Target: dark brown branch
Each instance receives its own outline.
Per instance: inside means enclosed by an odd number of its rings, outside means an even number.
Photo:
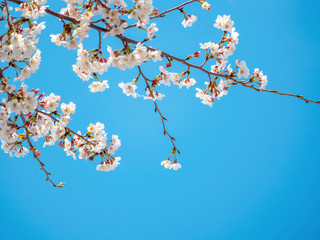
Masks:
[[[295,94],[283,93],[276,90],[269,90],[261,89],[254,87],[255,86],[245,84],[243,81],[236,80],[234,77],[230,77],[230,76],[226,74],[214,73],[206,70],[202,68],[202,66],[195,65],[187,62],[182,59],[179,58],[167,53],[163,52],[162,51],[162,56],[164,56],[177,61],[185,65],[199,70],[207,74],[210,74],[215,76],[224,78],[233,81],[234,83],[241,84],[242,86],[250,88],[260,92],[264,92],[275,93],[275,94],[289,96],[298,98],[306,102],[307,103],[311,102],[320,105],[320,100],[316,101],[314,100],[310,100],[305,98],[301,95]],[[77,24],[80,22],[75,19],[61,14],[60,14],[49,9],[46,9],[46,12],[51,15],[55,16],[61,19],[64,19]],[[116,35],[116,37],[123,41],[125,41],[128,43],[137,44],[138,42],[132,39],[126,37],[122,35]],[[107,30],[93,24],[90,24],[90,27],[98,31],[105,32],[107,32]],[[19,4],[23,3],[22,1],[18,0],[6,0],[12,2]],[[151,51],[158,50],[151,47],[145,46],[149,49],[147,50],[153,50]]]
[[[96,0],[102,7],[108,10],[112,10],[108,7],[103,3],[99,0]]]
[[[9,27],[9,29],[12,29],[11,19],[10,18],[11,16],[9,12],[9,6],[6,0],[4,0],[6,7],[7,16],[7,20]]]

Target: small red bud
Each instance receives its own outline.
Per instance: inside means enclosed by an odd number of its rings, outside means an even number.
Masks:
[[[200,51],[196,51],[193,55],[195,56],[193,57],[200,57],[201,53]]]
[[[36,157],[37,157],[41,156],[41,152],[37,150],[34,152],[34,153]]]
[[[160,15],[160,13],[158,9],[156,7],[153,11],[153,12],[156,16]]]
[[[44,102],[40,102],[40,106],[43,108],[47,107],[46,106],[46,102],[42,101]]]
[[[45,96],[45,94],[43,93],[41,93],[38,98],[39,99]]]

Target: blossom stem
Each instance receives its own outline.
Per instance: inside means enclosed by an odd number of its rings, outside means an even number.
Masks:
[[[155,107],[155,111],[158,112],[161,118],[162,123],[164,132],[164,135],[167,135],[170,139],[173,146],[172,152],[173,151],[177,151],[180,155],[180,152],[176,146],[174,142],[175,140],[175,138],[170,135],[166,128],[165,123],[164,121],[167,120],[162,114],[156,102],[156,99],[153,93],[153,88],[152,90],[148,82],[149,79],[144,75],[142,71],[140,66],[138,66],[139,72],[144,79],[146,84],[147,89],[149,89],[151,97],[153,98],[153,100]]]
[[[101,50],[101,32],[99,30],[98,34],[99,32],[99,42],[98,49]]]
[[[34,158],[39,162],[40,166],[40,170],[43,170],[46,175],[46,181],[48,181],[49,180],[52,185],[52,186],[57,187],[63,187],[65,183],[62,182],[59,184],[58,185],[53,182],[52,178],[50,178],[51,173],[47,171],[44,167],[45,167],[45,165],[39,158],[36,153],[36,151],[37,151],[35,147],[32,143],[30,139],[30,133],[27,127],[26,126],[27,121],[26,120],[23,114],[20,114],[20,116],[24,125],[23,126],[25,130],[26,134],[26,139],[30,148],[30,149],[33,153]]]
[[[167,10],[163,12],[158,15],[151,17],[150,16],[150,20],[153,19],[161,17],[165,17],[166,14],[175,10],[179,10],[183,8],[184,6],[194,2],[199,2],[199,0],[192,0],[188,1],[173,8]],[[125,29],[131,28],[136,26],[138,24],[134,24],[127,26]]]

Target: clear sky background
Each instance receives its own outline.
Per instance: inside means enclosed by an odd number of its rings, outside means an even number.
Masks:
[[[182,154],[179,158],[183,168],[176,172],[164,169],[159,163],[169,155],[171,148],[168,138],[163,136],[160,118],[155,114],[152,102],[125,96],[117,85],[120,81],[129,82],[138,74],[136,69],[124,72],[113,68],[101,78],[109,80],[110,88],[103,93],[91,94],[87,88],[89,84],[80,80],[70,66],[76,62],[76,51],[69,51],[50,42],[49,35],[59,33],[62,27],[59,21],[51,16],[46,16],[47,28],[41,36],[39,44],[43,59],[39,70],[26,82],[30,87],[39,88],[47,94],[60,94],[63,102],[74,101],[77,105],[77,111],[70,125],[73,129],[85,130],[90,123],[103,122],[109,135],[118,134],[123,143],[117,154],[122,157],[121,164],[114,172],[96,172],[97,161],[74,160],[66,155],[58,146],[45,148],[41,157],[56,182],[65,181],[66,185],[61,189],[55,189],[47,182],[37,163],[31,156],[21,159],[14,159],[0,152],[0,238],[5,240],[20,239],[69,239],[173,239],[177,240],[210,239],[282,239],[320,239],[320,161],[319,134],[320,106],[305,103],[299,99],[254,91],[237,85],[211,108],[202,104],[195,97],[195,89],[161,88],[166,97],[158,105],[169,120],[167,127],[176,139]],[[291,0],[237,0],[219,1],[210,1],[213,9],[209,12],[202,10],[198,2],[186,8],[188,13],[198,15],[198,20],[192,28],[184,29],[181,23],[182,15],[177,12],[156,21],[160,31],[150,45],[181,57],[199,50],[199,42],[219,42],[222,32],[212,27],[217,15],[230,14],[240,35],[240,42],[232,59],[246,60],[251,72],[257,67],[263,69],[269,80],[267,88],[302,94],[311,99],[320,99],[320,49],[319,45],[320,27],[319,2],[308,0],[303,1]],[[184,1],[164,1],[156,0],[154,4],[161,12]],[[196,87],[203,87],[207,76],[198,71],[193,71],[192,75],[197,81]],[[143,68],[149,77],[156,76],[158,65],[147,64]],[[96,48],[96,32],[90,31],[93,40],[85,42],[85,48]],[[106,38],[102,44],[105,50],[107,45],[120,46],[119,41]],[[64,6],[63,2],[48,0],[51,9],[56,10]],[[140,36],[128,31],[125,35],[138,39]],[[184,69],[177,63],[172,69]],[[143,85],[139,85],[139,92],[143,94]]]

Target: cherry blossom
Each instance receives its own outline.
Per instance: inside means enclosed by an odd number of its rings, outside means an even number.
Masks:
[[[211,5],[207,2],[203,1],[202,6],[202,8],[208,10],[206,11],[210,11],[211,7]]]
[[[106,88],[109,88],[108,81],[106,80],[102,81],[96,81],[89,85],[90,92],[94,92],[93,93],[97,92],[101,92],[105,91]]]
[[[119,87],[123,89],[123,93],[127,95],[127,96],[131,96],[130,95],[134,97],[135,98],[139,95],[135,92],[137,88],[137,86],[130,82],[126,83],[121,82],[121,83],[118,84]]]
[[[190,15],[192,16],[187,17],[186,16],[182,22],[183,27],[184,25],[184,28],[189,27],[190,27],[196,22],[197,18],[195,15]]]
[[[221,38],[199,43],[195,49],[186,49],[184,56],[179,57],[149,45],[158,30],[157,20],[174,12],[184,15],[182,23],[184,28],[191,27],[199,19],[186,6],[194,3],[208,11],[212,8],[207,1],[191,0],[164,11],[155,8],[152,0],[135,0],[131,1],[117,0],[64,0],[65,6],[58,11],[50,10],[46,0],[31,0],[23,2],[16,0],[7,0],[1,5],[2,19],[5,23],[0,35],[0,93],[2,97],[0,104],[0,133],[1,149],[12,157],[20,158],[31,155],[36,159],[49,182],[55,187],[63,187],[64,183],[55,184],[41,159],[44,155],[33,143],[41,140],[44,147],[57,145],[63,149],[65,153],[73,159],[98,160],[97,171],[109,172],[119,166],[121,158],[116,155],[121,145],[118,135],[112,134],[110,138],[103,123],[90,123],[84,132],[70,128],[71,116],[76,113],[76,104],[72,102],[67,103],[61,102],[64,98],[55,93],[46,94],[37,89],[28,89],[25,80],[31,81],[41,64],[41,51],[38,47],[39,36],[45,28],[45,22],[38,23],[33,20],[40,19],[45,15],[59,19],[60,31],[50,34],[52,47],[63,47],[72,52],[77,53],[77,57],[70,68],[82,81],[92,81],[87,85],[91,93],[104,92],[109,86],[109,81],[99,79],[107,73],[109,68],[117,68],[124,71],[129,69],[128,74],[136,74],[127,80],[109,79],[120,87],[125,95],[141,100],[150,100],[161,120],[164,135],[170,140],[172,147],[167,160],[161,162],[165,169],[179,170],[181,165],[177,158],[180,152],[176,144],[176,140],[169,131],[166,125],[167,119],[160,109],[158,104],[165,96],[162,91],[171,86],[196,90],[195,97],[200,99],[202,104],[212,107],[215,102],[228,94],[230,88],[236,85],[259,91],[289,96],[320,105],[320,101],[309,100],[300,95],[265,89],[268,83],[267,76],[257,67],[251,75],[246,60],[231,60],[239,43],[239,35],[230,15],[218,15],[210,25],[219,30]],[[147,75],[144,70],[144,63],[155,64],[154,72]],[[96,45],[92,47],[85,39],[93,37],[97,38]],[[202,72],[206,78],[194,78],[194,69]],[[192,64],[192,58],[203,59],[201,64]],[[128,38],[130,29],[144,34],[130,34],[134,38]],[[8,3],[15,5],[15,11]],[[119,41],[118,46],[111,39]],[[175,67],[179,64],[180,68]]]

